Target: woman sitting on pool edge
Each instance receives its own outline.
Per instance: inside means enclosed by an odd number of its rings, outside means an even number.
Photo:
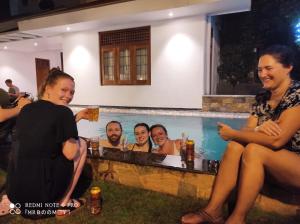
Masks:
[[[150,137],[150,130],[149,126],[145,123],[139,123],[134,126],[134,133],[136,141],[136,143],[128,145],[128,149],[134,151],[151,152],[152,148],[152,143]]]
[[[41,88],[39,100],[28,105],[23,108],[17,120],[17,129],[16,140],[13,144],[13,155],[9,164],[7,179],[7,193],[1,202],[1,215],[9,214],[9,209],[10,201],[14,203],[20,203],[23,216],[31,218],[39,218],[40,216],[55,215],[61,217],[69,214],[72,210],[77,209],[83,205],[84,201],[77,199],[70,199],[85,163],[87,147],[85,141],[80,138],[79,139],[75,120],[88,119],[88,114],[86,109],[82,110],[74,117],[73,113],[67,106],[73,98],[75,85],[74,78],[63,72],[56,69],[52,69]],[[39,203],[42,205],[37,208],[25,207],[29,203]],[[50,209],[45,205],[51,203],[51,214],[41,212]],[[59,203],[59,207],[55,206]]]
[[[208,205],[204,209],[197,212],[188,214],[182,217],[182,224],[211,223],[244,224],[247,214],[254,204],[255,200],[261,189],[266,178],[270,179],[279,186],[285,188],[300,189],[300,170],[297,168],[300,162],[300,124],[299,120],[300,106],[300,82],[291,79],[290,74],[293,68],[293,54],[292,50],[284,46],[280,46],[276,45],[269,48],[262,53],[259,59],[258,70],[258,74],[265,90],[268,90],[262,95],[258,95],[254,104],[253,111],[249,117],[245,128],[241,130],[235,130],[227,125],[219,123],[219,134],[225,140],[230,141],[224,153],[218,174],[216,178]],[[228,197],[235,187],[237,187],[237,201],[233,212],[225,222],[222,213],[222,208]]]
[[[154,151],[154,153],[172,155],[180,155],[181,143],[182,142],[181,139],[171,140],[168,137],[167,129],[162,125],[160,124],[154,124],[156,125],[152,125],[150,128],[151,137],[153,141],[158,147],[156,151]]]

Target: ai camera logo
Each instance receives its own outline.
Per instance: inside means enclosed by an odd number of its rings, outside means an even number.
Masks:
[[[15,203],[17,204],[10,203],[10,206],[9,213],[13,215],[13,214],[17,214],[17,215],[21,214],[21,209],[20,211],[21,205],[20,203]]]

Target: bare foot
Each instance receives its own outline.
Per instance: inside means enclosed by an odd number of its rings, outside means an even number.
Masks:
[[[0,216],[3,216],[9,214],[10,209],[10,205],[11,203],[7,196],[8,195],[4,195],[3,194],[2,199],[0,203]]]
[[[207,222],[217,224],[223,224],[224,222],[224,220],[222,216],[214,217],[209,214],[205,211],[203,210],[201,210],[196,212],[187,214],[182,217],[181,220],[182,224],[197,224]]]

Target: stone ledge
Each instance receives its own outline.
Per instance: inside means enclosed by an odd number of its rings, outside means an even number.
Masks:
[[[206,200],[209,199],[215,176],[208,174],[194,173],[172,170],[158,167],[144,166],[108,160],[96,160],[88,158],[86,162],[92,166],[94,179],[100,179],[110,181],[129,186],[155,191],[178,196],[189,196]],[[296,215],[299,208],[299,206],[284,203],[264,195],[259,195],[254,205],[265,211],[271,212],[275,212],[282,215]]]
[[[236,112],[241,113],[250,112],[251,108],[251,106],[255,101],[255,96],[249,95],[242,95],[240,96],[236,95],[232,96],[228,95],[206,95],[202,97],[202,109],[203,111],[224,112]]]

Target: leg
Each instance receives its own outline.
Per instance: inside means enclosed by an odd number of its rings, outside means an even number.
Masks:
[[[240,158],[244,150],[244,146],[236,142],[232,141],[228,143],[228,144],[220,165],[219,171],[216,177],[213,188],[210,200],[207,206],[203,210],[211,216],[214,217],[222,217],[222,208],[224,203],[231,192],[236,185],[239,171]],[[200,223],[204,220],[199,215],[195,214],[188,214],[182,217],[182,223]]]
[[[65,206],[70,200],[71,194],[72,194],[75,187],[81,174],[83,167],[85,163],[87,152],[87,147],[86,142],[82,139],[80,137],[79,142],[79,152],[77,156],[75,157],[74,162],[74,170],[73,177],[65,195],[60,204],[63,206]]]
[[[3,194],[2,199],[0,203],[0,217],[5,215],[9,214],[10,206],[11,203],[7,196],[8,195],[4,195]]]
[[[237,203],[233,213],[229,218],[226,223],[230,224],[237,223],[245,223],[245,219],[248,212],[251,209],[260,190],[263,185],[265,173],[266,172],[272,176],[277,182],[300,188],[300,170],[295,168],[300,164],[300,156],[292,152],[286,150],[274,151],[261,145],[253,144],[249,144],[243,154],[241,171]]]

